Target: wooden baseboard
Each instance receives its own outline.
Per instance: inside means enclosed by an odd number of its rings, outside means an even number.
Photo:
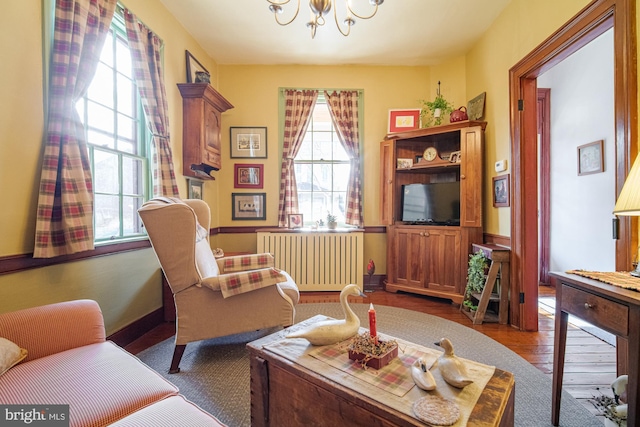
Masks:
[[[384,281],[386,281],[386,275],[374,275],[370,277],[366,275],[363,282],[364,284],[364,290],[367,291],[384,290]]]
[[[107,337],[107,340],[112,341],[118,345],[124,347],[142,336],[164,322],[164,309],[161,307],[114,333]]]

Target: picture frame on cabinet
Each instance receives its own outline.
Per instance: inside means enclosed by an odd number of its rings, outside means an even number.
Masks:
[[[234,188],[248,188],[263,189],[263,164],[234,164]]]
[[[203,181],[194,179],[187,178],[188,192],[188,199],[198,199],[203,200]]]
[[[484,112],[485,104],[486,92],[484,92],[472,99],[468,102],[467,107],[468,116],[469,120],[481,120],[484,116]]]
[[[196,73],[206,73],[208,76],[209,74],[208,70],[187,50],[185,50],[186,62],[186,71],[187,83],[194,83],[199,81],[196,78]]]
[[[414,162],[414,160],[410,158],[398,158],[397,161],[397,169],[408,169],[412,167]]]
[[[421,109],[389,109],[388,133],[393,133],[421,129],[420,117]]]
[[[303,214],[289,214],[288,216],[288,220],[289,228],[293,229],[302,228],[303,226]]]
[[[509,191],[510,185],[510,174],[505,174],[507,175],[496,176],[492,178],[493,198],[493,207],[510,207],[510,195]]]
[[[232,220],[266,220],[266,193],[232,193]]]
[[[267,127],[230,127],[230,142],[231,146],[230,155],[231,158],[267,158]]]
[[[604,140],[597,141],[582,145],[577,147],[578,157],[578,176],[604,172],[604,159],[603,152]]]

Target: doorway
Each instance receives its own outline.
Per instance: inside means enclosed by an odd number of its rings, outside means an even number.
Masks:
[[[564,26],[510,70],[510,108],[512,183],[513,204],[511,214],[511,283],[513,284],[510,310],[511,324],[523,330],[535,332],[538,328],[538,217],[537,86],[537,76],[563,60],[609,29],[614,28],[614,62],[615,66],[614,105],[615,135],[616,139],[615,180],[616,194],[619,194],[637,149],[635,142],[637,135],[637,73],[634,61],[636,49],[635,14],[635,2],[631,0],[595,0]],[[616,242],[616,270],[631,269],[632,247],[637,247],[637,223],[629,218],[621,218],[619,224],[619,238]]]

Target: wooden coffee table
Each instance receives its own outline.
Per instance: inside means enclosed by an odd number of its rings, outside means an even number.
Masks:
[[[278,332],[247,344],[250,355],[251,397],[251,427],[326,426],[339,426],[343,425],[368,427],[373,425],[380,426],[425,426],[420,420],[379,402],[363,394],[346,387],[316,372],[275,353],[264,346],[283,340],[284,332]],[[514,378],[512,374],[496,368],[472,411],[467,425],[481,427],[514,426]],[[324,316],[315,316],[320,320]]]

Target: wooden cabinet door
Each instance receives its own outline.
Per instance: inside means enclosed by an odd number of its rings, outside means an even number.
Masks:
[[[426,249],[423,260],[427,264],[426,268],[425,287],[434,290],[453,293],[460,293],[460,287],[461,240],[460,231],[456,228],[447,229],[439,228],[435,229],[427,229],[425,233]]]
[[[401,285],[416,287],[420,288],[424,286],[424,281],[426,269],[425,248],[426,241],[424,229],[419,227],[393,227],[393,247],[395,259],[392,260],[394,267],[394,282]]]
[[[380,220],[382,225],[392,225],[394,222],[394,217],[395,205],[394,196],[395,158],[395,144],[393,140],[382,141],[380,148]]]
[[[483,187],[482,183],[483,171],[483,160],[482,156],[483,134],[481,126],[461,129],[461,137],[460,141],[462,158],[460,168],[460,185],[461,201],[460,212],[461,220],[460,225],[464,227],[482,227],[482,195]]]
[[[219,170],[221,167],[221,122],[220,124],[221,114],[208,102],[204,102],[204,138],[205,162],[206,163]]]

